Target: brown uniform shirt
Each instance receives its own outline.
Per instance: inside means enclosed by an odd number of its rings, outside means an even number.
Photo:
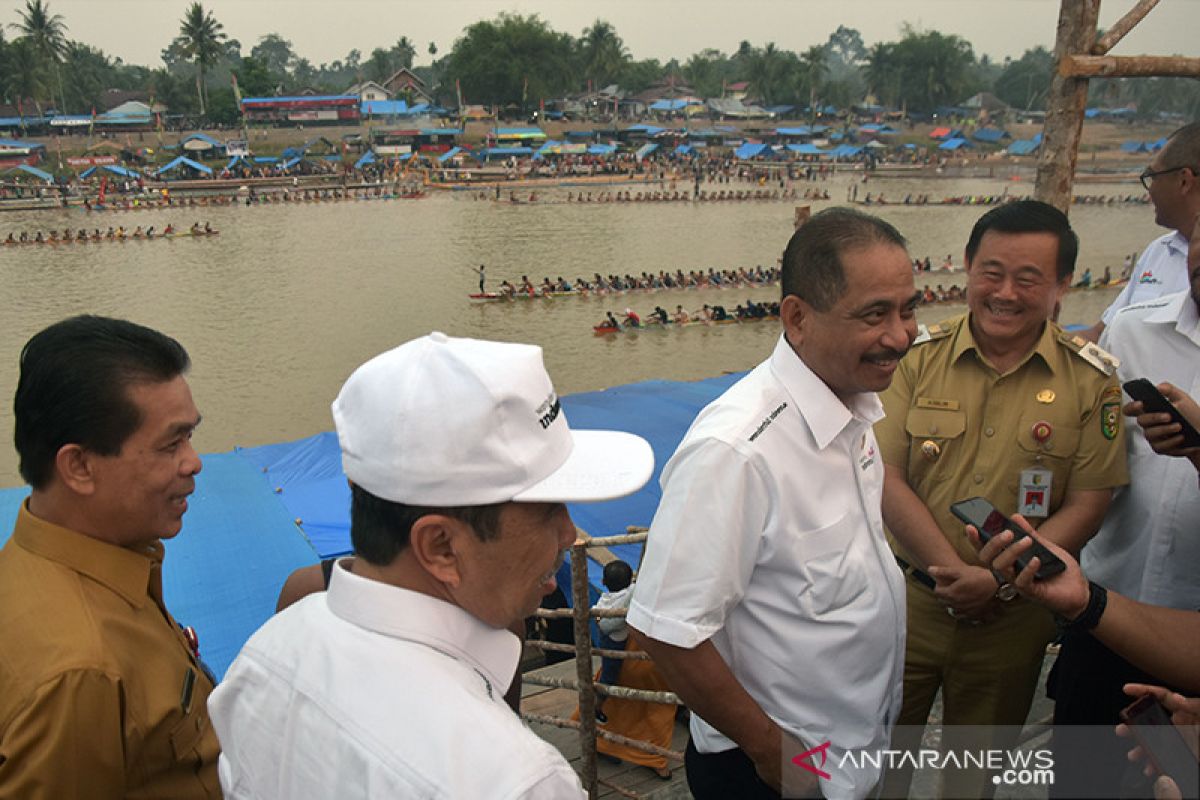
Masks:
[[[64,798],[220,798],[217,770],[219,745],[207,713],[207,699],[214,686],[193,657],[185,637],[162,605],[161,576],[163,548],[160,542],[142,552],[111,545],[38,519],[23,504],[11,539],[0,552],[0,798],[60,800]]]
[[[930,328],[931,340],[915,345],[901,362],[889,389],[881,397],[887,416],[875,429],[884,462],[903,471],[910,487],[926,504],[946,537],[966,563],[980,563],[960,521],[947,510],[952,502],[975,496],[987,497],[1006,516],[1017,512],[1022,470],[1045,468],[1052,473],[1049,513],[1057,511],[1067,491],[1113,488],[1129,483],[1120,415],[1121,390],[1114,375],[1108,375],[1080,352],[1081,341],[1049,322],[1032,352],[1009,372],[1001,376],[979,353],[965,314]],[[913,559],[893,540],[897,554],[913,564]]]

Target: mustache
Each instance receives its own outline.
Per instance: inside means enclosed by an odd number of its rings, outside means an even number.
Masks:
[[[903,350],[898,350],[888,349],[869,353],[864,356],[864,360],[872,362],[878,362],[894,360],[900,360],[908,351],[908,347]]]

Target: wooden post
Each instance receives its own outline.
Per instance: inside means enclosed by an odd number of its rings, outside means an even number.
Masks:
[[[1061,66],[1072,56],[1092,51],[1101,0],[1062,0],[1054,54],[1059,68],[1052,78],[1046,102],[1047,112],[1043,139],[1038,162],[1035,197],[1056,207],[1065,213],[1069,211],[1072,195],[1072,186],[1087,99],[1088,82],[1086,78],[1065,77]]]
[[[590,604],[587,568],[587,544],[578,541],[571,549],[571,561],[574,631],[576,647],[576,666],[579,691],[581,759],[582,763],[581,782],[590,799],[594,800],[597,796],[596,732],[595,705],[589,608]]]

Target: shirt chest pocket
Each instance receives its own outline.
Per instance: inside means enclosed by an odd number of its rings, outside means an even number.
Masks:
[[[848,608],[871,605],[878,589],[870,579],[864,559],[870,554],[863,550],[859,540],[867,535],[866,522],[855,514],[847,514],[837,521],[822,528],[802,533],[796,537],[793,554],[797,562],[800,576],[798,599],[802,612],[810,618],[828,617]]]
[[[960,467],[966,426],[966,413],[960,410],[949,409],[911,408],[907,415],[905,425],[909,440],[908,476],[911,483],[918,483],[926,478],[943,476]]]
[[[1018,426],[1016,439],[1022,455],[1028,462],[1041,464],[1054,469],[1066,469],[1079,446],[1082,434],[1079,421],[1064,413],[1054,414],[1047,411],[1022,414]]]

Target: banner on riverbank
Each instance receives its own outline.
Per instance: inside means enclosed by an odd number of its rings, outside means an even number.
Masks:
[[[65,160],[70,167],[80,167],[101,166],[116,165],[118,161],[117,157],[113,155],[99,155],[101,156],[69,157]]]

